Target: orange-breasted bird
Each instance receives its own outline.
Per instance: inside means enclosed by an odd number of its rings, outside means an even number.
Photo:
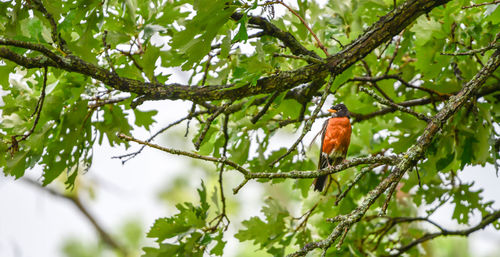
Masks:
[[[331,167],[341,163],[345,158],[348,150],[352,130],[349,118],[350,116],[347,107],[343,104],[337,104],[328,109],[332,116],[324,122],[321,133],[321,151],[318,164],[318,169],[322,169],[327,167]],[[316,178],[313,183],[315,191],[322,191],[325,185],[327,179],[327,175]]]

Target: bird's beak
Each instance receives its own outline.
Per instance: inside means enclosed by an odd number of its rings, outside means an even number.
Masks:
[[[328,109],[328,112],[332,113],[336,113],[338,111],[333,109]]]

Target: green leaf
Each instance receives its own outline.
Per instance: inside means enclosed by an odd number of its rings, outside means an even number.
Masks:
[[[166,239],[174,237],[181,233],[188,231],[191,227],[190,225],[183,222],[179,222],[179,220],[175,218],[162,218],[156,220],[153,226],[148,233],[147,236],[151,238],[157,238],[157,242],[161,242]]]
[[[263,207],[262,212],[266,218],[266,222],[257,217],[253,217],[248,220],[241,222],[245,228],[238,231],[234,236],[241,241],[254,241],[254,244],[259,244],[261,248],[270,247],[267,252],[276,253],[276,248],[273,248],[273,242],[279,241],[284,237],[286,225],[285,224],[285,220],[289,215],[288,211],[279,205],[277,201],[271,198],[265,199],[266,206]]]
[[[470,164],[473,158],[473,142],[477,141],[477,140],[470,136],[471,137],[467,137],[463,145],[463,151],[460,158],[461,160],[461,169],[462,169],[466,166],[464,165]]]
[[[237,34],[233,37],[232,42],[245,42],[248,40],[248,36],[246,27],[248,19],[247,14],[245,13],[242,18],[238,21],[239,27]]]
[[[26,160],[27,162],[27,152],[23,151],[19,151],[21,152],[17,152],[12,158],[7,157],[6,166],[4,173],[10,175],[15,176],[13,177],[19,178],[23,176],[27,167]]]
[[[159,112],[157,110],[145,111],[140,111],[138,108],[134,109],[135,120],[135,124],[138,126],[141,126],[148,130],[150,129],[150,126],[156,121],[152,118]]]
[[[137,0],[125,0],[127,8],[128,13],[128,17],[132,23],[135,23],[136,15],[137,4]]]
[[[227,242],[222,240],[223,238],[223,234],[221,230],[216,237],[213,239],[218,243],[211,249],[210,254],[212,254],[218,256],[223,256],[223,251],[225,246]]]
[[[249,152],[251,141],[247,134],[242,134],[244,135],[239,136],[239,140],[234,143],[233,149],[235,149],[230,152],[231,154],[231,160],[239,164],[244,164],[248,159]]]
[[[436,164],[436,168],[438,171],[442,171],[453,161],[455,156],[455,152],[453,152],[438,160]]]
[[[160,53],[160,49],[159,48],[152,45],[149,45],[143,56],[141,60],[142,60],[141,64],[145,73],[147,77],[151,79],[154,78],[156,66],[156,62],[159,57]]]

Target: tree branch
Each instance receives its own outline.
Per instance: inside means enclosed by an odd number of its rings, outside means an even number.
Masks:
[[[276,93],[272,94],[270,98],[268,99],[266,103],[263,107],[256,115],[252,117],[251,121],[253,124],[257,123],[260,118],[266,113],[270,106],[273,102],[279,95],[280,92],[274,92]]]
[[[31,3],[35,9],[42,13],[49,22],[51,26],[52,32],[51,30],[51,35],[52,39],[58,46],[63,53],[70,53],[70,52],[67,48],[65,40],[62,38],[60,33],[58,33],[57,23],[54,18],[52,14],[47,11],[41,0],[32,0],[27,3]]]
[[[484,54],[485,52],[493,49],[497,49],[500,47],[500,43],[492,42],[487,46],[477,49],[475,49],[463,52],[445,53],[441,53],[441,55],[458,56],[474,55],[480,53],[480,54]]]
[[[413,247],[426,241],[442,236],[467,236],[472,233],[482,229],[494,222],[500,219],[500,211],[496,211],[483,217],[481,222],[477,225],[468,229],[462,230],[458,230],[454,231],[446,230],[436,224],[432,223],[440,228],[441,232],[432,233],[428,233],[421,237],[415,240],[408,244],[396,249],[397,253],[386,255],[392,257],[399,256]]]
[[[252,179],[265,178],[269,179],[292,178],[298,179],[309,178],[315,178],[324,175],[334,174],[352,167],[365,164],[388,164],[393,165],[398,162],[399,157],[395,156],[377,156],[373,157],[366,157],[354,158],[350,160],[337,165],[330,168],[325,168],[320,170],[314,171],[301,171],[279,172],[255,172],[246,174],[245,178]]]
[[[500,0],[494,0],[494,1],[483,3],[475,4],[468,6],[463,6],[462,9],[465,9],[477,7],[488,5],[492,5],[500,3]]]
[[[29,131],[22,135],[15,135],[11,137],[12,141],[11,146],[9,146],[8,150],[11,150],[11,154],[12,154],[17,151],[18,151],[18,143],[27,139],[34,131],[39,121],[45,98],[45,93],[47,82],[47,76],[48,68],[44,66],[43,80],[42,84],[41,93],[34,112],[33,112],[32,116],[36,114],[35,119],[31,128]],[[17,137],[21,137],[18,141]]]
[[[395,108],[400,111],[405,112],[412,115],[421,120],[428,122],[431,120],[424,114],[418,113],[410,109],[400,105],[396,104],[385,99],[379,96],[373,91],[369,89],[360,86],[360,90],[368,94],[374,98],[379,102],[385,105],[391,106],[391,107]]]
[[[231,105],[231,102],[228,102],[222,106],[216,109],[216,110],[206,121],[203,128],[201,131],[200,135],[197,140],[194,144],[196,150],[199,150],[201,144],[204,139],[204,138],[210,127],[212,122],[222,113]]]
[[[294,55],[302,55],[309,56],[313,57],[317,59],[321,59],[321,57],[314,52],[306,49],[303,45],[299,43],[291,33],[283,31],[263,17],[253,16],[248,15],[248,23],[251,24],[256,25],[263,30],[266,35],[278,38],[281,41],[287,46]],[[230,17],[238,22],[243,16],[243,14],[236,12]]]
[[[55,196],[68,200],[75,205],[78,209],[87,219],[98,233],[103,242],[112,248],[117,250],[124,256],[128,256],[128,251],[113,238],[97,221],[92,215],[87,208],[81,201],[77,194],[71,195],[67,195],[59,192],[51,188],[42,186],[42,185],[35,181],[26,177],[25,176],[22,180],[33,186],[35,186],[40,189],[44,190]]]
[[[386,74],[381,76],[375,77],[355,77],[351,79],[348,80],[351,81],[356,81],[371,82],[375,82],[387,79],[393,79],[398,81],[405,86],[411,88],[424,91],[430,94],[435,94],[439,97],[441,98],[443,97],[450,96],[450,94],[444,93],[439,92],[432,89],[427,88],[423,87],[420,87],[413,85],[406,81],[398,75],[390,74],[392,75]]]
[[[217,158],[209,156],[205,156],[194,153],[164,147],[144,141],[128,136],[121,133],[116,136],[122,139],[128,141],[132,141],[144,145],[163,151],[169,153],[177,155],[181,155],[197,159],[218,163],[222,163],[230,166],[244,175],[248,175],[249,171],[237,164],[231,161],[224,158]]]
[[[289,6],[285,4],[282,0],[278,0],[277,2],[285,7],[294,15],[295,15],[312,35],[316,41],[317,43],[318,48],[319,48],[324,52],[327,57],[330,56],[330,55],[327,50],[327,49],[322,43],[317,36],[312,30],[304,19],[294,10]]]
[[[347,194],[352,188],[355,185],[360,181],[362,177],[368,173],[368,172],[373,170],[375,167],[379,165],[380,164],[373,164],[373,165],[361,169],[361,170],[352,181],[349,182],[346,187],[336,198],[334,205],[337,206],[339,203]]]
[[[355,120],[351,123],[355,123],[370,119],[374,117],[383,115],[397,111],[397,109],[393,107],[387,107],[371,113],[365,114],[351,113],[351,115]],[[396,104],[407,107],[425,105],[433,102],[432,98],[421,98],[419,99],[414,99],[399,103]],[[475,95],[476,97],[480,97],[484,96],[500,91],[500,84],[493,84],[495,85],[486,86],[480,89]],[[449,99],[449,96],[443,96],[443,99],[440,100],[436,99],[433,101],[441,101]],[[459,92],[449,95],[455,95]]]
[[[174,126],[177,125],[186,120],[188,120],[201,114],[207,113],[207,111],[200,111],[198,112],[190,112],[187,116],[180,119],[170,124],[156,132],[156,133],[146,140],[146,142],[150,142],[160,134],[164,132]],[[135,152],[113,157],[111,158],[115,159],[119,159],[123,162],[121,163],[123,164],[136,156],[142,152],[146,145],[143,145],[139,150]]]

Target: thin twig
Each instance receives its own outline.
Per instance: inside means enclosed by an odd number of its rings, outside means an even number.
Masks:
[[[386,256],[399,256],[413,247],[417,245],[440,236],[448,236],[452,235],[459,236],[467,236],[472,233],[485,228],[487,226],[500,219],[500,211],[496,211],[483,217],[481,222],[477,225],[468,229],[452,231],[443,229],[439,232],[433,233],[428,233],[417,239],[413,241],[408,244],[396,249],[398,251],[395,253]]]
[[[349,227],[345,227],[344,233],[342,235],[339,241],[336,246],[337,249],[340,249],[341,245],[342,245],[347,234],[349,230]],[[325,252],[328,248],[324,248]]]
[[[226,213],[226,199],[224,194],[223,183],[223,175],[225,164],[221,163],[218,180],[220,191],[220,195],[222,206],[222,208],[221,213],[213,220],[217,220],[216,224],[210,228],[210,230],[215,231],[218,227],[225,219],[227,222],[224,226],[223,231],[226,231],[229,225],[230,221],[227,216]],[[225,115],[224,118],[223,129],[224,137],[224,141],[222,157],[224,159],[226,159],[227,148],[228,140],[229,142],[228,127],[229,115]]]
[[[297,17],[311,34],[312,34],[316,41],[318,46],[325,54],[328,58],[330,56],[327,50],[327,49],[322,43],[317,36],[308,25],[306,21],[294,10],[289,6],[285,4],[282,0],[275,1],[285,7]]]
[[[421,120],[428,122],[430,121],[430,118],[423,114],[419,113],[416,112],[410,109],[405,107],[389,101],[379,96],[373,91],[369,89],[360,86],[360,90],[368,94],[374,98],[379,102],[386,105],[393,107],[399,110],[400,111],[405,112],[414,116]]]
[[[386,215],[387,209],[391,198],[398,184],[397,182],[393,182],[389,189],[386,199],[384,203],[380,212],[379,211],[379,216],[381,216]]]
[[[308,220],[316,208],[318,207],[319,203],[315,203],[308,211],[304,213],[301,217],[297,218],[298,220],[303,219],[301,223],[295,228],[293,233],[295,233],[299,231],[301,229],[305,229],[305,228],[307,224]]]
[[[220,194],[222,205],[222,214],[227,220],[229,226],[229,219],[227,218],[226,211],[226,203],[223,188],[223,180],[224,164],[222,164],[221,167],[219,174]],[[223,126],[224,139],[223,154],[223,158],[226,158],[227,150],[227,146],[229,141],[228,126],[229,119],[229,115],[225,115]],[[228,226],[226,226],[224,230],[226,230]]]
[[[344,47],[344,46],[339,40],[332,36],[330,38],[337,42],[340,46],[342,50]]]
[[[201,112],[190,113],[185,117],[178,120],[170,124],[156,132],[156,133],[146,140],[146,142],[150,142],[159,135],[174,126],[179,124],[187,119],[197,116],[201,114],[207,113],[207,111],[199,111]],[[131,153],[130,153],[123,155],[111,157],[114,159],[120,159],[122,162],[122,164],[126,163],[126,162],[135,157],[142,152],[146,145],[143,145],[138,151]]]
[[[376,82],[377,81],[371,81],[372,86],[379,92],[381,93],[383,97],[387,99],[388,101],[393,102],[395,101],[393,100],[380,88]],[[373,76],[370,68],[366,61],[363,59],[361,62],[365,69],[369,77]]]
[[[11,137],[12,139],[12,143],[8,150],[15,149],[17,149],[18,145],[18,143],[27,139],[34,131],[39,121],[45,98],[45,93],[47,82],[47,78],[48,68],[46,65],[44,68],[44,74],[43,81],[40,98],[39,99],[35,108],[36,114],[34,122],[30,130],[22,135],[15,135]],[[22,137],[18,140],[17,137]]]
[[[300,56],[284,54],[279,53],[275,53],[274,52],[273,57],[279,57],[286,58],[303,60],[310,63],[322,63],[322,61],[321,60],[311,56],[305,55],[298,55]]]
[[[116,75],[117,74],[112,61],[109,55],[109,53],[110,45],[108,45],[106,40],[107,38],[108,31],[106,30],[105,29],[103,35],[102,40],[104,48],[105,57],[107,61],[109,66],[110,66],[111,72]]]
[[[267,32],[261,31],[259,32],[258,32],[254,34],[248,36],[248,39],[256,38],[257,37],[261,37],[267,34],[265,33]],[[223,44],[219,43],[211,46],[211,50],[215,50],[216,49],[221,48],[222,45]],[[238,41],[240,40],[233,42],[234,43],[240,42]]]
[[[58,33],[57,23],[54,18],[52,14],[47,11],[41,0],[32,0],[27,2],[33,4],[36,9],[37,10],[42,13],[49,22],[52,30],[51,33],[52,40],[58,45],[60,49],[57,49],[63,52],[63,54],[67,54],[71,52],[67,49],[66,43],[62,38],[60,33]]]
[[[252,117],[251,121],[253,124],[257,123],[257,122],[267,111],[275,99],[279,96],[280,92],[278,91],[271,95],[271,96],[261,110],[253,117]]]
[[[243,182],[238,185],[238,186],[233,189],[233,194],[237,194],[242,187],[250,180],[246,178],[245,178]]]
[[[468,6],[463,6],[462,9],[465,9],[477,7],[488,5],[500,4],[500,0],[495,0],[495,1],[483,3],[475,4]]]
[[[351,81],[374,81],[374,82],[387,79],[393,79],[398,81],[403,85],[410,88],[414,88],[415,89],[424,91],[430,94],[434,94],[441,98],[451,96],[451,94],[438,92],[432,89],[417,86],[413,85],[402,78],[401,76],[394,74],[388,75],[390,74],[384,74],[386,75],[375,77],[355,77],[351,79],[348,80]]]
[[[331,75],[330,80],[325,88],[325,89],[319,103],[318,104],[316,108],[313,112],[311,116],[311,119],[307,121],[302,132],[302,133],[292,146],[290,147],[286,153],[278,158],[268,166],[272,167],[282,159],[292,152],[293,151],[294,151],[297,146],[308,132],[309,132],[316,118],[326,99],[330,92],[330,89],[332,85],[335,78],[335,76]]]
[[[463,52],[446,53],[444,52],[440,53],[441,55],[456,56],[460,56],[473,55],[478,54],[478,53],[482,55],[483,54],[487,51],[498,48],[500,47],[500,44],[492,42],[487,46],[477,49],[475,49]]]
[[[278,120],[278,125],[276,129],[281,128],[293,123],[301,122],[305,120],[307,121],[308,120],[313,117],[304,118],[305,112],[306,111],[308,102],[306,101],[305,100],[301,107],[300,114],[299,112],[299,117],[296,119],[290,119],[282,120]],[[322,118],[327,117],[331,115],[330,113],[320,113],[322,114],[318,114],[316,118]]]
[[[376,167],[380,165],[381,164],[375,164],[370,166],[362,169],[361,170],[352,181],[347,184],[346,189],[344,189],[340,195],[336,197],[336,199],[334,204],[336,207],[339,203],[347,194],[353,187],[355,185],[361,180],[361,178]]]
[[[417,176],[419,187],[422,188],[421,180],[420,177],[418,167],[418,165],[415,165],[415,168]]]
[[[248,175],[249,171],[237,164],[229,160],[222,158],[217,158],[210,156],[205,156],[185,151],[173,149],[161,146],[144,141],[131,137],[120,132],[117,136],[121,139],[134,142],[154,148],[165,152],[177,155],[181,155],[193,158],[212,162],[217,163],[223,163],[232,167],[244,175]]]
[[[398,53],[399,48],[401,39],[404,32],[404,29],[398,36],[398,37],[395,44],[395,49],[392,56],[386,69],[385,74],[386,75],[388,74],[394,61],[396,56]]]
[[[191,121],[193,116],[190,116],[191,114],[195,112],[196,108],[196,103],[193,102],[190,110],[188,116],[189,116],[186,126],[186,130],[184,136],[185,137],[187,137],[189,133],[190,123]]]
[[[201,86],[205,86],[206,80],[208,76],[209,70],[211,63],[211,61],[214,56],[215,55],[209,54],[208,53],[208,58],[205,65],[205,70],[203,74],[203,77],[201,81]]]
[[[106,99],[91,99],[91,101],[96,101],[92,104],[89,104],[88,107],[91,108],[95,108],[103,106],[109,104],[113,104],[121,102],[126,100],[130,98],[129,96],[125,96],[127,97],[122,97]]]
[[[204,125],[203,129],[200,134],[200,135],[197,140],[194,144],[196,150],[199,150],[200,146],[204,139],[210,127],[212,122],[222,113],[230,106],[232,102],[229,102],[218,108],[217,109],[206,121]]]

